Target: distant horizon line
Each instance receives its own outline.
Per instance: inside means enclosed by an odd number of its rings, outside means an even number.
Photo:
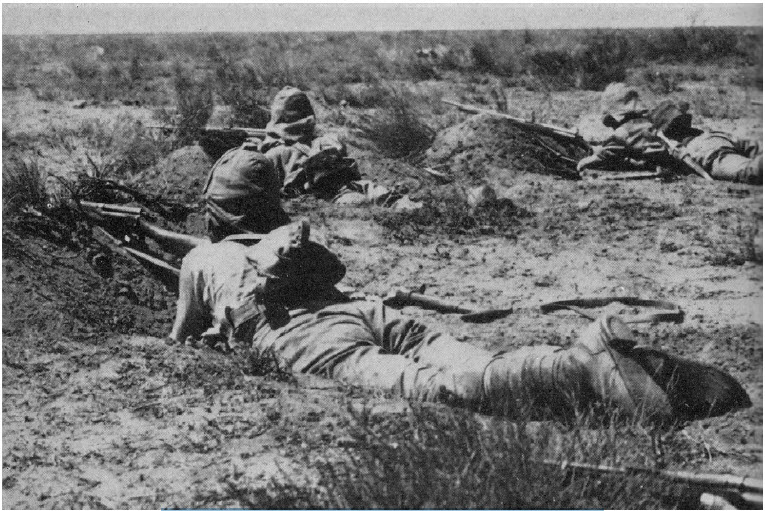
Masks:
[[[725,28],[730,29],[750,29],[763,30],[763,25],[706,25],[702,26],[684,25],[674,26],[604,27],[584,27],[574,28],[570,27],[550,28],[468,28],[460,29],[456,28],[438,29],[395,29],[376,30],[372,29],[356,30],[328,29],[302,30],[271,30],[249,31],[242,30],[220,31],[200,31],[196,30],[182,31],[152,32],[107,32],[99,33],[93,32],[71,33],[18,33],[2,34],[3,37],[73,37],[90,36],[94,37],[113,36],[152,36],[175,35],[198,35],[221,34],[233,35],[272,34],[301,34],[324,33],[406,33],[471,32],[549,32],[576,31],[625,31],[656,30],[663,31],[681,29],[697,29],[704,30]]]

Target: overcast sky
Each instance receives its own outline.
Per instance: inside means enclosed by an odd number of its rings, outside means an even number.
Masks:
[[[392,4],[372,3],[301,3],[212,3],[204,4],[116,3],[16,4],[2,3],[2,34],[52,34],[192,32],[243,32],[345,30],[350,31],[395,30],[567,28],[591,28],[658,27],[700,25],[741,26],[762,26],[763,12],[761,3],[737,4],[687,4],[675,3],[653,4],[603,3],[591,4],[529,4],[485,3],[481,4],[409,3]]]

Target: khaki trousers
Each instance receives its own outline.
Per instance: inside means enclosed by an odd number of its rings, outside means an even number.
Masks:
[[[336,304],[314,303],[305,308],[290,311],[290,318],[286,325],[275,329],[261,321],[253,335],[253,348],[260,350],[272,349],[281,360],[294,372],[306,373],[336,379],[352,385],[382,389],[406,398],[478,406],[485,398],[484,377],[485,369],[495,357],[491,353],[432,330],[412,319],[406,318],[379,303],[359,301]]]
[[[761,154],[753,157],[749,157],[734,153],[724,153],[712,162],[710,175],[715,179],[762,185],[763,183],[763,157]]]

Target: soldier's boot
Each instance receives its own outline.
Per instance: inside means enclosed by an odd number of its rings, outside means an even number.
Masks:
[[[487,367],[484,374],[484,393],[486,399],[495,412],[513,415],[548,413],[558,416],[571,416],[575,411],[596,403],[611,405],[627,416],[645,420],[666,420],[672,417],[672,408],[666,393],[634,358],[632,351],[636,343],[630,331],[622,321],[614,316],[604,316],[584,330],[577,343],[567,349],[546,346],[526,348],[494,359]]]

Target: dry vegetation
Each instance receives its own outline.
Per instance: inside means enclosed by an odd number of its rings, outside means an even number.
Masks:
[[[572,473],[534,463],[541,458],[650,465],[709,471],[762,473],[762,319],[753,306],[762,302],[762,194],[759,188],[686,179],[668,183],[573,181],[569,171],[578,151],[485,117],[469,118],[439,102],[446,96],[496,109],[504,99],[509,112],[571,127],[597,110],[598,90],[612,80],[626,80],[648,92],[689,100],[698,123],[761,137],[761,114],[749,101],[762,99],[762,31],[686,27],[672,30],[383,33],[49,37],[4,37],[3,42],[3,469],[4,507],[57,508],[106,507],[401,508],[696,508],[701,488],[667,484],[657,479]],[[77,216],[60,204],[74,193],[96,200],[152,203],[166,225],[200,233],[198,197],[212,159],[192,143],[205,123],[264,126],[270,97],[285,84],[306,88],[315,100],[321,128],[343,136],[367,177],[408,191],[426,207],[406,214],[366,207],[347,210],[305,196],[286,205],[290,214],[306,216],[349,267],[345,284],[375,295],[411,282],[429,284],[438,295],[488,307],[522,301],[515,314],[496,324],[469,326],[454,318],[409,310],[490,350],[538,343],[569,344],[582,321],[540,316],[532,306],[544,300],[576,295],[637,293],[679,301],[689,312],[687,323],[641,330],[643,341],[719,365],[741,380],[755,403],[753,409],[664,431],[665,457],[656,457],[648,431],[619,421],[595,427],[587,416],[569,424],[502,421],[439,406],[418,406],[330,383],[292,381],[267,353],[228,355],[167,347],[159,340],[169,331],[175,297],[131,262],[114,257],[108,276],[92,264],[102,249]],[[489,182],[501,197],[476,207],[467,200],[469,187]],[[87,186],[93,176],[138,189],[139,197]],[[174,124],[172,133],[145,127],[157,121]],[[416,56],[421,48],[438,49],[438,56]]]

